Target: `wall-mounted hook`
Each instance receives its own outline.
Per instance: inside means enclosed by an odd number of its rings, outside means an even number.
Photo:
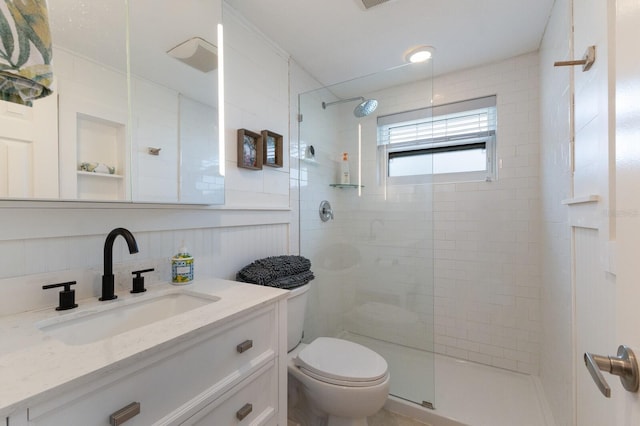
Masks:
[[[158,156],[160,151],[161,151],[161,148],[149,147],[148,148],[148,152],[151,156],[152,155]]]
[[[583,72],[587,71],[591,68],[595,61],[596,57],[596,46],[589,46],[586,51],[584,55],[582,60],[562,61],[558,61],[553,64],[557,67],[560,66],[569,66],[582,65]]]

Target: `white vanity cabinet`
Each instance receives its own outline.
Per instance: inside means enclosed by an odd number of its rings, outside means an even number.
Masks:
[[[199,330],[137,355],[136,361],[126,366],[115,365],[90,376],[96,376],[95,381],[86,376],[77,379],[78,384],[68,383],[58,395],[46,401],[34,404],[18,416],[10,416],[8,424],[12,426],[110,425],[111,414],[133,403],[139,403],[139,413],[122,424],[129,426],[170,425],[286,425],[286,365],[285,328],[286,302],[275,301],[207,330]]]

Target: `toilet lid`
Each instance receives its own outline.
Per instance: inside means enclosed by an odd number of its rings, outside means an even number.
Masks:
[[[367,386],[381,383],[386,379],[388,368],[387,363],[384,358],[377,353],[361,345],[341,339],[320,337],[300,351],[294,361],[296,365],[314,378],[331,383],[348,386]]]

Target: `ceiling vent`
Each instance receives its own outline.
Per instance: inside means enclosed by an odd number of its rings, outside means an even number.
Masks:
[[[209,72],[217,68],[217,47],[209,42],[199,37],[194,37],[186,41],[167,51],[169,55],[187,64],[196,69],[205,73]]]
[[[377,6],[383,3],[390,1],[391,0],[360,0],[365,8],[365,9],[369,9],[373,7]]]

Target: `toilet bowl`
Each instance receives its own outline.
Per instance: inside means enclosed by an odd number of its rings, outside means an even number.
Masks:
[[[326,417],[328,426],[367,426],[366,418],[374,414],[384,406],[388,396],[390,378],[386,361],[377,353],[361,345],[338,338],[320,337],[308,344],[289,342],[288,367],[289,378],[296,382],[297,386],[309,403],[311,411],[316,415]],[[306,297],[306,289],[294,289],[289,296],[288,310],[293,302],[298,304],[300,296]],[[293,321],[290,313],[304,314],[304,308],[294,306],[289,312],[289,322]],[[302,334],[301,329],[296,341],[299,342]]]

